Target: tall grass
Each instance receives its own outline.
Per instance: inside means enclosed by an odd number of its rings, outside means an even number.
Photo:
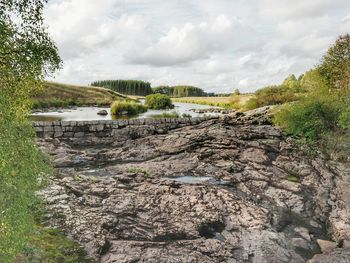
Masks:
[[[111,106],[111,115],[134,115],[145,112],[147,111],[147,107],[139,103],[137,103],[133,101],[128,101],[124,100],[126,101],[115,101]]]

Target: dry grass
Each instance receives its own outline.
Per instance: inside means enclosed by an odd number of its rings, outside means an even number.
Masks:
[[[176,98],[172,98],[172,101],[177,102],[189,103],[207,105],[226,108],[242,109],[248,100],[253,97],[253,94],[241,94],[243,95],[238,95],[227,97],[190,97]]]
[[[70,85],[52,82],[46,82],[43,90],[32,96],[34,108],[42,108],[54,106],[85,105],[110,105],[114,101],[128,98],[126,96],[118,93],[109,89],[96,87],[82,86]]]

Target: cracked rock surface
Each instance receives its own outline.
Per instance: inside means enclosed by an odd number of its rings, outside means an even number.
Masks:
[[[62,228],[68,235],[85,247],[88,253],[99,262],[307,262],[349,262],[349,246],[342,246],[350,240],[350,169],[343,164],[327,161],[320,153],[315,157],[306,156],[295,147],[292,140],[283,136],[280,130],[270,124],[268,117],[268,107],[245,113],[235,113],[199,124],[145,137],[133,135],[133,139],[87,137],[70,139],[38,139],[38,146],[51,155],[58,174],[41,194],[46,199],[49,210],[48,219],[50,226]],[[327,240],[336,242],[336,247],[323,255],[316,240]]]

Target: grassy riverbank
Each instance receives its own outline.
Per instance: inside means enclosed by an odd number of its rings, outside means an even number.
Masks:
[[[190,97],[176,98],[172,98],[172,101],[176,102],[189,103],[206,105],[218,107],[221,107],[229,109],[242,109],[247,101],[254,95],[250,94],[241,94],[243,95],[239,95],[227,97]]]
[[[46,82],[44,89],[38,92],[32,96],[33,108],[61,107],[70,106],[93,105],[109,105],[113,102],[117,100],[121,100],[127,98],[127,96],[121,94],[113,91],[109,89],[96,87],[71,85],[52,82]]]

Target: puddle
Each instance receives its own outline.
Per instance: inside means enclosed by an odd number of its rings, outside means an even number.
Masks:
[[[162,180],[170,180],[182,183],[189,184],[203,184],[222,185],[228,185],[229,183],[229,182],[218,180],[212,177],[208,177],[190,176],[180,176],[178,177],[163,177]]]

